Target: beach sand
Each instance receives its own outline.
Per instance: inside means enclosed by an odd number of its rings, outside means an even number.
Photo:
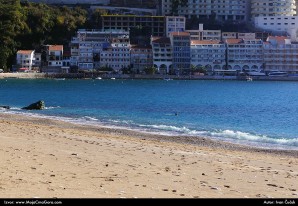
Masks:
[[[269,198],[298,198],[298,151],[285,151],[257,149],[209,140],[205,138],[193,138],[162,136],[137,133],[132,131],[77,125],[60,121],[6,114],[1,113],[0,118],[0,198],[7,198],[105,198]]]

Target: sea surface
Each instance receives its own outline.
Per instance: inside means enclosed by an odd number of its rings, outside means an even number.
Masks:
[[[0,113],[20,113],[25,115],[46,117],[76,123],[131,129],[145,132],[169,135],[200,136],[236,143],[266,148],[289,149],[298,150],[298,82],[256,81],[248,82],[244,81],[176,80],[169,81],[161,80],[94,80],[69,80],[60,81],[53,79],[0,79],[0,105],[11,105],[11,110],[0,109]],[[46,109],[39,111],[26,111],[21,108],[39,100],[45,100]]]

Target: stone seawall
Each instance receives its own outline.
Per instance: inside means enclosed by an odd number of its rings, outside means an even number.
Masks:
[[[115,78],[116,79],[152,79],[161,80],[165,79],[184,80],[233,80],[246,81],[246,76],[205,76],[187,75],[183,76],[169,75],[143,75],[137,74],[139,75],[117,74],[103,74],[103,75],[88,73],[78,73],[58,74],[36,73],[0,73],[0,79],[7,78],[33,79],[44,78],[55,78],[78,79],[88,79],[95,78],[99,76],[105,79]],[[298,81],[298,76],[286,77],[280,77],[260,76],[252,76],[252,81]]]

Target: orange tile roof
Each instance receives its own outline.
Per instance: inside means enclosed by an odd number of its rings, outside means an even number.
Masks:
[[[242,42],[243,40],[244,39],[239,39],[229,38],[231,39],[226,39],[226,43],[229,44],[238,44]]]
[[[206,44],[204,45],[209,44],[219,44],[222,42],[218,40],[194,40],[190,42],[192,43],[191,44],[193,45]]]
[[[63,45],[50,45],[49,48],[50,51],[62,51],[63,49]]]
[[[176,36],[190,36],[190,33],[186,32],[171,32],[171,35]]]
[[[266,41],[275,40],[279,43],[284,43],[286,39],[291,39],[289,37],[283,36],[270,36],[266,39],[268,40]]]
[[[16,53],[18,54],[29,55],[33,52],[35,51],[33,50],[20,50]]]

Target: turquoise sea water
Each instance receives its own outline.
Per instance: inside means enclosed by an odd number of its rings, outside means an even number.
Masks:
[[[41,79],[37,80],[4,79],[0,81],[0,105],[6,105],[13,106],[12,110],[0,110],[0,112],[21,113],[36,116],[47,116],[51,118],[85,124],[102,125],[113,127],[121,127],[148,132],[169,135],[203,136],[243,144],[247,144],[262,147],[289,149],[298,149],[298,82],[269,82],[255,81],[251,82],[241,81],[195,81],[175,80],[171,81],[157,80],[68,80],[62,81]],[[39,100],[44,100],[47,108],[41,111],[24,111],[19,109]]]

